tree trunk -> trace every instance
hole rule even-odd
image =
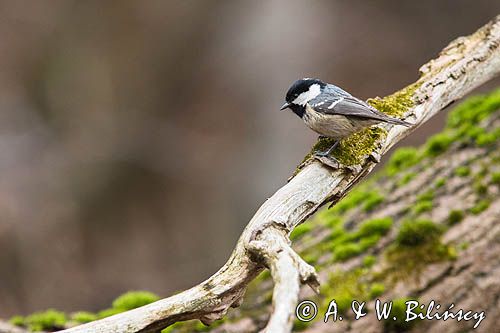
[[[407,323],[377,320],[374,311],[375,298],[388,301],[405,298],[417,300],[423,305],[435,300],[445,311],[452,302],[455,310],[485,311],[485,318],[473,332],[497,332],[500,313],[500,198],[499,194],[500,178],[500,89],[488,96],[475,97],[450,113],[450,123],[459,122],[454,127],[450,126],[416,150],[404,148],[397,150],[384,169],[356,188],[334,208],[320,210],[307,224],[296,229],[294,247],[303,258],[318,269],[323,288],[319,297],[306,288],[301,289],[300,300],[311,300],[318,304],[318,316],[309,323],[301,323],[296,318],[294,331],[315,332],[469,332],[477,321],[437,320],[417,320]],[[269,317],[272,282],[268,275],[263,274],[250,286],[240,311],[230,314],[228,320],[209,332],[255,332],[264,327]],[[323,322],[328,303],[333,298],[346,314],[343,321],[333,322],[331,316],[327,323]],[[352,300],[367,301],[368,315],[355,321],[349,306]],[[196,328],[187,324],[177,326],[179,331],[192,331]],[[481,119],[478,113],[490,115],[478,125],[469,122]]]

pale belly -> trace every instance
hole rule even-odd
[[[307,126],[321,135],[333,138],[338,140],[346,137],[365,128],[377,123],[380,121],[372,120],[350,119],[341,115],[327,115],[314,111],[308,105],[304,114],[303,119]]]

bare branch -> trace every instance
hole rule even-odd
[[[290,247],[288,236],[298,224],[302,223],[323,204],[340,200],[355,184],[369,173],[384,154],[395,144],[448,105],[500,73],[500,16],[497,17],[472,35],[456,39],[445,48],[438,57],[421,68],[422,77],[414,84],[409,97],[413,102],[405,114],[407,120],[415,124],[412,128],[387,126],[388,135],[376,142],[372,152],[357,165],[349,168],[340,168],[326,159],[310,159],[296,175],[261,206],[243,232],[230,258],[220,270],[207,280],[184,292],[142,307],[107,318],[69,329],[63,332],[125,332],[155,332],[177,321],[198,319],[207,324],[224,316],[229,308],[239,306],[247,285],[267,266],[271,271],[275,287],[273,298],[273,313],[266,328],[266,332],[291,332],[294,307],[297,302],[300,283],[307,283],[317,290],[318,282],[314,269],[302,260]]]
[[[281,332],[290,332],[292,327],[294,310],[298,300],[298,295],[301,282],[309,284],[314,291],[319,293],[319,284],[318,277],[314,268],[308,264],[299,256],[294,252],[287,241],[286,235],[281,228],[270,228],[264,230],[258,240],[251,241],[248,248],[257,255],[263,258],[266,266],[270,269],[275,285],[273,295],[273,314],[264,332],[280,333]]]

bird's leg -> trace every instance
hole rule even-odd
[[[316,152],[315,154],[320,157],[325,157],[329,156],[332,151],[337,147],[340,141],[341,140],[337,140],[327,151],[323,152]]]

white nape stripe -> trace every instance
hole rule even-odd
[[[335,105],[336,105],[342,101],[344,100],[344,98],[340,98],[339,100],[332,102],[332,103],[329,107],[328,105],[328,109],[331,109],[335,107]]]
[[[296,98],[292,101],[293,104],[300,105],[304,106],[305,104],[319,95],[321,91],[320,86],[319,84],[314,84],[309,87],[308,91],[302,93]]]

